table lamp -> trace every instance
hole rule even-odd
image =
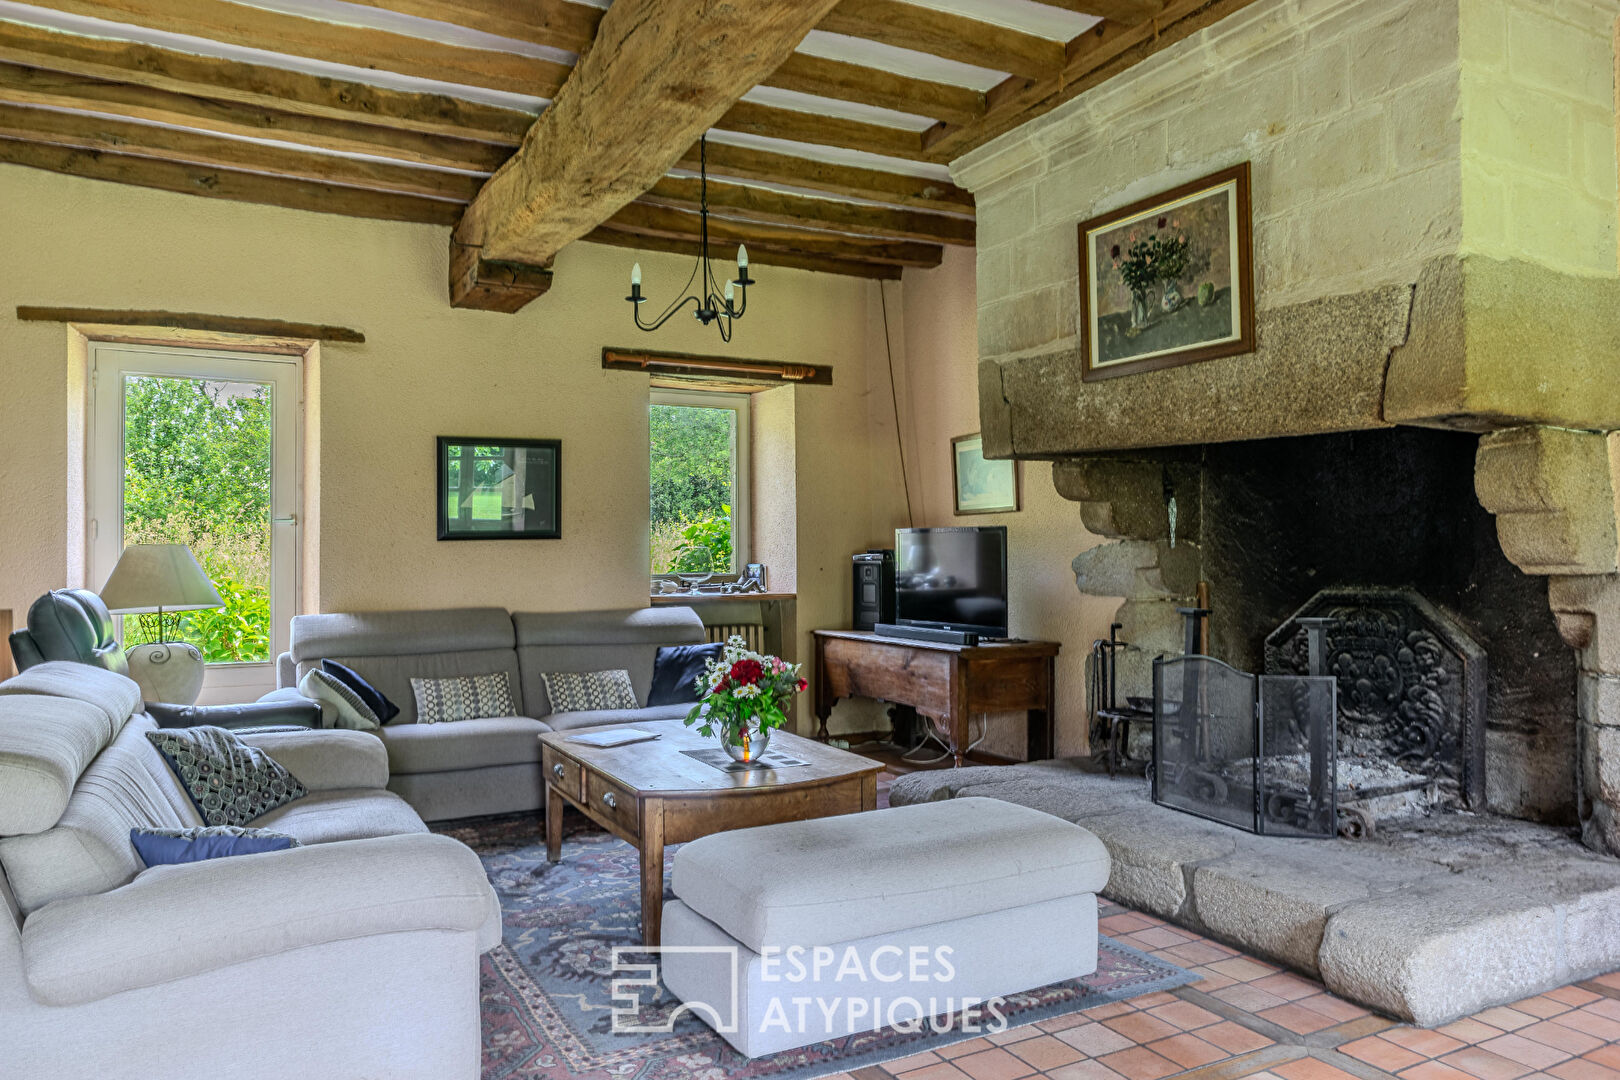
[[[206,668],[200,651],[188,643],[170,640],[180,632],[178,612],[221,607],[225,605],[187,544],[138,544],[126,546],[99,594],[110,612],[156,616],[155,623],[143,618],[141,627],[157,640],[133,647],[127,653],[130,676],[137,682],[146,701],[193,705],[201,689]]]

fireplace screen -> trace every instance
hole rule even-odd
[[[1153,798],[1162,805],[1258,833],[1329,838],[1336,834],[1334,736],[1337,682],[1331,677],[1253,676],[1204,655],[1156,661],[1154,668]]]

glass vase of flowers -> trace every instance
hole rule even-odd
[[[696,726],[701,735],[717,736],[731,758],[743,764],[756,762],[766,751],[772,730],[786,725],[794,696],[808,688],[806,680],[800,676],[800,665],[790,664],[777,657],[750,651],[742,637],[733,636],[726,642],[720,659],[707,661],[704,674],[697,678],[697,689],[701,699],[686,716],[685,725]]]

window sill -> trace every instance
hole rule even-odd
[[[717,593],[655,594],[648,597],[651,605],[686,605],[696,602],[769,601],[796,600],[796,594],[789,592],[767,592],[765,593],[737,593],[729,594]]]

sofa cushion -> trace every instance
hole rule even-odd
[[[411,678],[411,685],[416,707],[418,724],[446,723],[474,719],[502,717],[516,714],[509,675],[504,671],[485,674],[433,679]]]
[[[703,643],[705,636],[704,626],[694,611],[686,607],[663,607],[626,610],[540,613],[520,612],[513,615],[522,681],[521,689],[525,704],[521,712],[541,718],[556,710],[546,693],[541,675],[554,672],[587,672],[621,668],[628,670],[637,701],[645,701],[650,690],[654,657],[660,645]]]
[[[163,755],[206,824],[242,826],[283,805],[307,795],[307,790],[289,771],[264,750],[244,742],[226,729],[202,727],[187,729],[164,729],[146,733],[148,739]]]
[[[683,720],[690,709],[690,705],[666,705],[632,710],[599,710],[553,713],[546,717],[546,722],[555,730],[564,730],[620,724],[632,724],[666,720]]]
[[[420,816],[400,797],[389,791],[366,788],[318,792],[266,814],[254,823],[254,827],[292,836],[302,844],[309,845],[427,831]]]
[[[555,712],[567,712],[597,710],[634,710],[640,708],[640,702],[633,689],[628,671],[624,669],[586,672],[550,672],[542,676],[548,698]]]
[[[399,715],[400,709],[354,670],[334,660],[322,659],[321,670],[337,679],[352,690],[377,718],[380,724],[387,724]]]
[[[106,713],[90,703],[57,697],[0,696],[0,835],[33,834],[54,826],[65,811],[80,776],[109,741]]]
[[[387,749],[391,774],[428,773],[503,765],[536,763],[540,761],[539,735],[551,729],[547,723],[527,717],[503,717],[472,719],[440,724],[391,725],[377,732]]]
[[[290,652],[294,661],[301,665],[332,657],[383,657],[477,651],[514,648],[514,631],[510,615],[503,608],[467,608],[403,611],[316,614],[296,616],[291,621]],[[363,669],[344,660],[340,661],[364,674]]]
[[[373,731],[381,726],[380,718],[363,698],[343,680],[321,668],[311,669],[298,683],[298,693],[320,704],[323,726],[360,731]]]
[[[697,681],[705,675],[708,661],[721,661],[725,643],[714,642],[700,645],[677,645],[660,647],[656,654],[652,682],[646,701],[649,706],[683,703],[690,705],[701,700]]]
[[[680,900],[755,951],[772,946],[832,944],[1101,890],[1109,879],[1109,855],[1099,839],[1081,827],[1039,811],[992,799],[958,799],[718,833],[685,844],[674,859],[673,888]]]
[[[247,854],[257,854],[299,846],[299,841],[290,836],[261,829],[249,829],[232,826],[204,826],[184,829],[151,829],[139,828],[131,830],[131,841],[143,863],[148,867],[179,864]]]
[[[142,697],[138,684],[124,675],[91,665],[65,661],[50,661],[36,666],[0,684],[0,696],[31,695],[72,699],[95,706],[104,716],[107,728],[103,738],[103,746],[114,739],[133,713],[141,707]]]
[[[400,713],[389,727],[418,723],[417,705],[412,687],[412,679],[434,679],[502,672],[506,673],[513,700],[512,716],[529,713],[519,686],[518,655],[511,649],[386,656],[354,656],[342,654],[331,657],[355,670],[400,708]],[[319,664],[300,663],[300,674]]]

